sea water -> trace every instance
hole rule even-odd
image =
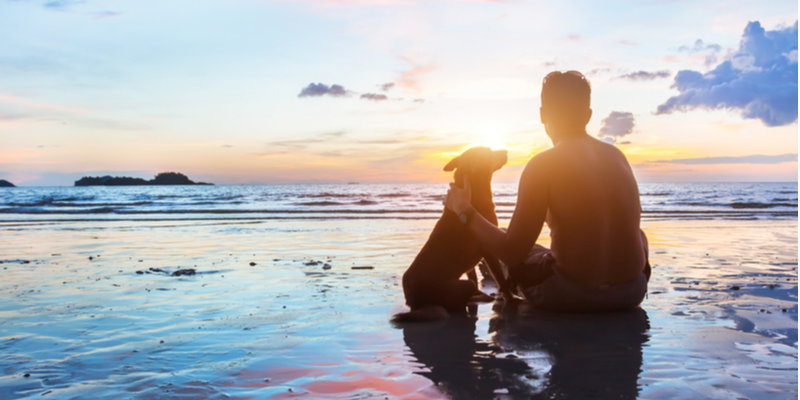
[[[0,221],[107,220],[304,219],[439,219],[447,184],[298,184],[292,185],[147,186],[107,187],[25,187],[0,189]],[[644,219],[798,219],[798,187],[796,182],[772,183],[641,183],[639,189]],[[500,183],[493,185],[494,200],[501,220],[509,220],[516,204],[517,185]]]

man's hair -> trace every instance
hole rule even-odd
[[[591,85],[584,75],[577,71],[568,71],[563,73],[559,71],[555,71],[550,73],[544,78],[541,93],[541,102],[543,107],[550,109],[556,110],[567,115],[571,114],[571,111],[590,108]]]

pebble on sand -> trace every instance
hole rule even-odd
[[[256,263],[255,262],[251,262],[248,264],[252,267],[256,265]]]

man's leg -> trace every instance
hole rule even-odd
[[[651,275],[651,267],[649,261],[649,243],[647,238],[643,230],[640,230],[643,245],[645,254],[645,258],[646,262],[644,270],[648,283]]]
[[[553,275],[552,264],[554,260],[550,254],[550,250],[538,244],[534,246],[523,264],[509,269],[509,276],[512,283],[521,287],[522,289],[540,284]]]

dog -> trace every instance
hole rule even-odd
[[[469,301],[490,301],[495,299],[478,290],[475,267],[483,259],[502,293],[506,296],[511,296],[498,259],[482,249],[477,240],[454,212],[445,208],[427,241],[403,276],[402,281],[406,304],[411,308],[410,312],[395,314],[393,322],[424,321],[443,319],[450,313],[464,312],[465,307]],[[472,193],[471,202],[474,209],[493,225],[498,224],[491,188],[492,174],[507,163],[507,150],[493,151],[486,147],[476,147],[467,150],[444,166],[444,171],[454,171],[454,183],[463,188],[465,174],[469,179]],[[466,272],[470,280],[459,279]]]

